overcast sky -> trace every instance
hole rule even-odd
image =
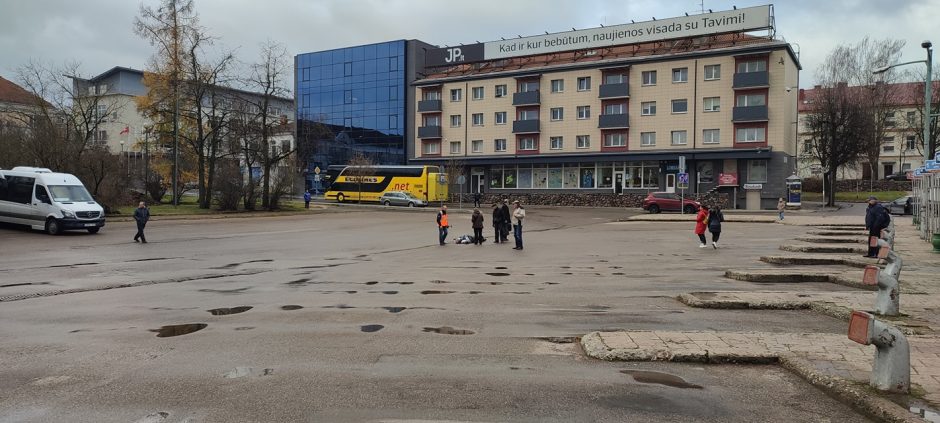
[[[700,11],[700,1],[691,0],[493,0],[195,0],[202,25],[218,39],[219,48],[237,49],[237,57],[246,62],[256,58],[259,43],[268,39],[283,43],[291,55],[340,47],[399,39],[416,39],[443,46],[562,31],[647,20],[654,16],[659,19]],[[138,13],[140,1],[127,0],[0,0],[0,75],[15,81],[15,69],[32,58],[57,63],[72,60],[80,61],[83,74],[90,77],[118,65],[143,69],[154,49],[134,34],[131,24]],[[836,44],[857,42],[863,35],[907,41],[901,60],[924,60],[925,54],[919,43],[931,37],[940,45],[936,22],[940,21],[940,0],[786,0],[774,4],[777,36],[799,45],[802,66],[801,87],[812,87],[816,66]],[[764,4],[768,1],[708,1],[703,2],[706,9],[720,10]],[[159,0],[144,0],[145,4],[158,6]]]

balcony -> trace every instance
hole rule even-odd
[[[766,70],[765,71],[757,72],[735,73],[733,80],[733,89],[765,88],[769,86],[769,74]]]
[[[418,113],[433,112],[442,112],[442,100],[422,100],[418,102]]]
[[[441,126],[424,126],[418,128],[418,138],[442,138],[442,130]]]
[[[762,106],[735,107],[733,109],[732,122],[759,122],[768,120],[768,109],[766,105]]]
[[[616,83],[612,84],[601,84],[599,87],[599,98],[604,99],[621,98],[625,98],[629,97],[629,85],[626,83]]]
[[[629,128],[629,123],[628,114],[604,114],[599,116],[599,129],[624,129]]]
[[[536,90],[537,91],[518,92],[513,94],[513,106],[519,106],[540,105],[540,92]]]
[[[533,119],[531,120],[521,120],[513,121],[513,127],[512,132],[515,134],[540,133],[540,121],[537,119]]]

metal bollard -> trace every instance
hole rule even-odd
[[[875,313],[888,316],[895,316],[899,314],[899,277],[902,264],[902,260],[894,251],[887,247],[887,243],[883,240],[873,238],[872,242],[872,246],[880,246],[879,250],[878,257],[884,259],[888,265],[883,270],[876,266],[872,265],[866,266],[863,275],[863,284],[870,285],[877,285],[878,289],[876,296],[874,308]]]
[[[877,320],[869,313],[858,311],[853,311],[849,322],[848,335],[850,340],[865,345],[875,345],[876,349],[870,381],[870,385],[876,389],[893,392],[908,393],[910,388],[910,347],[905,337],[898,329],[883,322]]]

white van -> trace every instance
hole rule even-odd
[[[16,167],[11,170],[0,170],[0,222],[27,225],[35,229],[42,230],[54,235],[66,230],[86,230],[94,235],[105,225],[104,209],[97,204],[78,178],[70,174],[55,173],[46,168],[24,167]]]

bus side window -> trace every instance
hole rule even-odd
[[[0,201],[7,201],[7,181],[5,177],[0,176]]]

